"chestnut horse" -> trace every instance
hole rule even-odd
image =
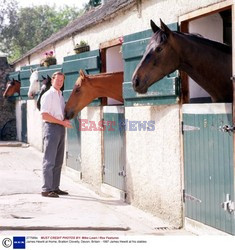
[[[231,78],[232,74],[232,51],[229,46],[191,34],[187,34],[170,30],[161,20],[161,29],[151,20],[151,27],[154,33],[147,47],[142,59],[138,65],[132,77],[132,82],[134,90],[139,93],[146,93],[148,89],[152,84],[178,69],[185,72],[204,89],[210,94],[213,102],[232,102],[233,98],[233,90]]]
[[[77,80],[74,87],[72,92],[65,107],[65,118],[70,119],[74,118],[80,111],[95,99],[99,97],[109,97],[117,100],[123,102],[122,94],[123,72],[105,73],[94,75],[85,75],[81,69],[80,71],[80,75]]]
[[[18,93],[20,96],[20,89],[21,85],[20,81],[14,80],[14,77],[13,79],[7,82],[5,92],[4,90],[3,97],[6,98],[12,96],[16,93]]]

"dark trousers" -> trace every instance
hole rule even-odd
[[[59,189],[61,172],[62,168],[63,160],[64,156],[65,136],[65,127],[58,124],[56,124],[45,122],[43,125],[43,134],[44,146],[43,169],[43,183],[42,190],[43,192],[47,192],[57,190]]]

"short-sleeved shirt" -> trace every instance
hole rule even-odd
[[[52,85],[49,90],[42,95],[41,102],[41,114],[44,113],[48,113],[57,119],[62,121],[63,119],[64,121],[64,113],[65,103],[64,98],[61,91],[57,91]]]

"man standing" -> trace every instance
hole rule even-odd
[[[60,196],[58,195],[68,195],[68,192],[63,191],[59,189],[61,173],[64,155],[65,135],[65,128],[73,128],[69,120],[64,120],[64,110],[65,104],[64,99],[60,90],[64,83],[64,74],[60,72],[55,72],[52,76],[52,85],[50,89],[42,96],[41,101],[41,113],[43,121],[44,121],[43,126],[44,153],[43,162],[43,177],[42,196],[47,197],[51,197],[55,198]]]

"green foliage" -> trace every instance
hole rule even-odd
[[[15,8],[15,12],[11,9],[12,3],[16,0],[0,0],[4,2],[9,2],[9,8],[6,7],[6,11],[5,17],[7,14],[8,21],[4,23],[0,24],[0,50],[10,55],[8,59],[11,63],[33,48],[67,25],[70,22],[81,15],[84,11],[66,6],[59,9],[45,5],[16,9]],[[1,10],[0,12],[0,23],[1,21]],[[14,12],[14,18],[12,17]]]
[[[85,41],[83,40],[81,40],[79,44],[79,46],[85,46],[89,44]]]
[[[96,7],[101,4],[101,0],[89,0],[89,2],[85,5],[85,9],[88,10],[92,8],[92,7]]]
[[[18,9],[18,2],[17,4],[16,0],[0,0],[0,33],[1,31],[8,21],[11,23],[15,23],[16,19],[15,17]]]

